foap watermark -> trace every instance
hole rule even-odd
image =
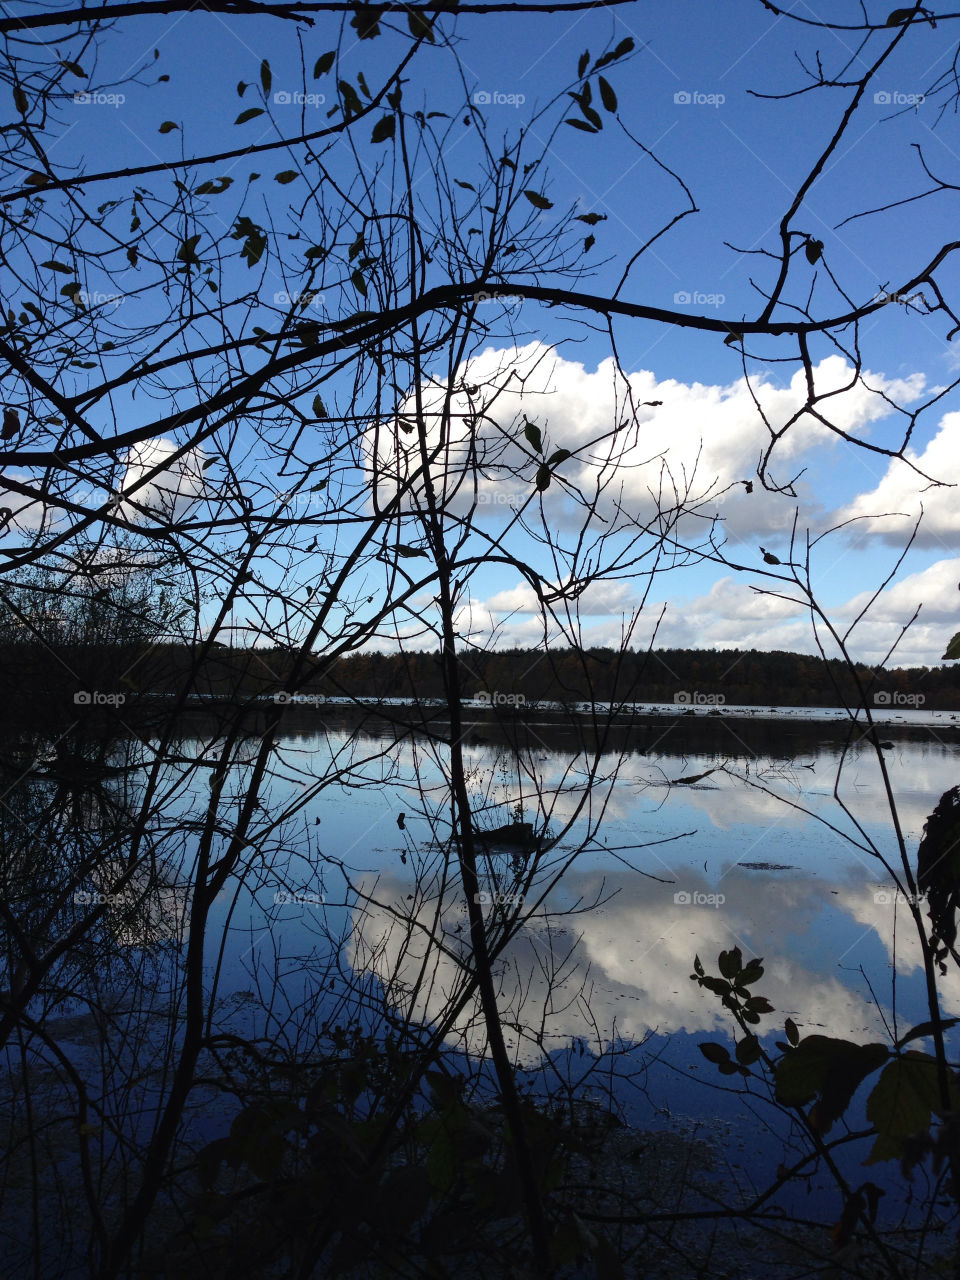
[[[521,905],[525,899],[522,894],[480,891],[474,894],[474,902],[479,905]]]
[[[726,701],[725,695],[717,693],[706,693],[695,690],[693,691],[678,691],[673,696],[673,700],[676,705],[694,706],[698,705],[713,706],[723,706]]]
[[[523,296],[521,295],[480,291],[473,295],[473,301],[477,304],[483,304],[493,302],[498,302],[506,306],[512,306],[521,304],[524,300]]]
[[[879,304],[884,305],[893,303],[903,305],[915,305],[918,301],[924,305],[928,305],[921,291],[908,295],[903,293],[891,292],[880,289],[871,301],[871,305]]]
[[[674,904],[679,905],[708,906],[717,909],[725,903],[725,895],[716,893],[706,893],[698,891],[678,891],[673,896]]]
[[[117,307],[126,301],[125,295],[97,291],[91,292],[81,290],[73,296],[87,307],[112,305]]]
[[[523,694],[480,691],[475,696],[476,702],[482,706],[525,706],[526,700]]]
[[[325,304],[325,295],[315,291],[305,290],[293,294],[283,291],[276,292],[273,296],[274,305],[294,307],[302,312],[308,308],[318,311],[324,310]]]
[[[524,105],[527,96],[521,93],[507,93],[497,90],[490,91],[484,90],[478,90],[473,94],[472,101],[475,106],[511,106],[518,107]]]
[[[917,107],[925,101],[925,94],[907,93],[896,90],[889,91],[878,91],[874,93],[873,98],[875,105],[905,107],[912,106]]]
[[[311,107],[320,107],[325,105],[327,97],[323,94],[313,93],[305,93],[301,91],[292,91],[280,90],[273,93],[272,100],[275,105],[291,105]]]
[[[320,706],[325,704],[327,696],[318,694],[303,694],[281,691],[273,695],[274,703],[280,705],[297,705]]]
[[[79,691],[74,693],[73,698],[74,704],[80,706],[105,706],[118,707],[123,705],[126,701],[126,695],[122,693],[107,693],[94,690],[92,691]]]
[[[926,700],[925,695],[905,693],[898,691],[876,691],[872,697],[876,706],[891,706],[920,707],[924,705]]]
[[[681,105],[710,106],[717,108],[723,105],[727,99],[723,93],[706,93],[699,91],[676,91],[673,96],[674,104]]]
[[[75,91],[73,95],[73,102],[77,105],[109,106],[117,108],[125,104],[126,96],[122,93],[108,93],[97,91]]]
[[[102,905],[117,906],[130,903],[134,900],[131,894],[118,894],[106,893],[101,891],[77,890],[72,897],[74,903],[81,905]]]
[[[506,489],[499,487],[492,490],[486,490],[478,492],[476,500],[478,506],[507,506],[514,507],[521,504],[529,494],[529,489],[523,491]]]
[[[326,900],[324,895],[313,891],[297,890],[276,890],[272,899],[275,905],[308,905],[312,906],[325,905]]]
[[[873,902],[878,905],[893,905],[902,903],[908,906],[921,907],[927,903],[927,894],[918,894],[914,895],[888,890],[878,890],[873,895]]]
[[[710,293],[699,291],[691,291],[681,290],[674,293],[674,304],[678,306],[711,306],[718,308],[724,305],[726,301],[725,295],[721,293]]]

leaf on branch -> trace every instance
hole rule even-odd
[[[932,925],[931,940],[934,944],[942,943],[948,948],[953,946],[957,932],[956,914],[960,892],[960,788],[954,787],[945,792],[924,825],[917,857],[917,882],[920,893],[927,898]]]
[[[239,114],[233,124],[237,125],[244,123],[264,113],[264,108],[254,107],[245,110]]]
[[[407,12],[409,30],[415,38],[426,38],[431,44],[435,41],[432,25],[432,20],[421,11],[410,7]]]
[[[577,68],[577,74],[578,78],[582,78],[589,64],[590,58],[590,53],[588,48],[581,55],[578,61]]]
[[[567,460],[572,455],[570,450],[564,448],[560,448],[553,453],[547,460],[547,465],[552,468]]]
[[[799,1032],[796,1026],[792,1019],[786,1017],[784,1026],[788,1042],[792,1047],[796,1047],[799,1041]]]
[[[618,105],[616,95],[613,89],[603,76],[598,77],[598,84],[601,100],[604,107],[609,113],[615,113]]]
[[[77,63],[73,61],[60,59],[60,65],[79,78],[86,78],[86,74],[81,66]]]
[[[960,632],[958,632],[950,640],[941,661],[948,660],[955,660],[960,659]]]
[[[916,10],[910,9],[898,9],[891,12],[887,18],[885,25],[889,27],[901,25],[909,21]]]
[[[306,250],[304,254],[305,259],[310,260],[320,259],[326,256],[326,250],[323,246],[317,245],[313,245]]]
[[[594,63],[593,70],[595,72],[632,52],[635,46],[635,42],[631,37],[627,37],[616,46],[615,49],[603,55]]]
[[[349,24],[358,32],[360,39],[371,39],[380,35],[379,22],[384,10],[380,7],[369,4],[356,5],[354,16]]]
[[[454,184],[464,189],[469,190],[476,193],[476,188],[470,183],[462,180],[454,179]]]
[[[231,234],[231,238],[244,241],[241,250],[241,256],[246,259],[248,267],[252,268],[260,260],[267,245],[267,234],[247,216],[240,216],[235,225],[235,229]]]
[[[80,301],[79,296],[81,292],[81,285],[76,281],[72,281],[62,287],[60,291],[61,295],[70,297],[75,304],[80,305]]]
[[[25,92],[17,83],[13,89],[13,96],[15,105],[20,114],[25,115],[28,109],[29,101]]]
[[[722,1045],[712,1042],[704,1042],[698,1046],[702,1054],[712,1063],[717,1064],[728,1062],[730,1059],[729,1051]]]
[[[39,264],[44,268],[48,268],[55,271],[67,274],[73,274],[73,268],[53,260],[49,260]]]
[[[538,453],[542,453],[542,434],[539,427],[525,419],[524,422],[524,432],[526,439],[533,449]]]
[[[327,416],[327,411],[321,396],[318,395],[313,398],[312,406],[314,417],[318,420],[324,420]]]
[[[200,233],[187,238],[183,241],[177,254],[177,259],[188,265],[197,264],[199,260],[195,252],[196,247],[201,237]]]
[[[549,488],[552,478],[551,468],[545,463],[539,466],[537,471],[535,483],[536,488],[540,493],[544,492]]]
[[[916,1134],[929,1130],[932,1112],[941,1113],[941,1105],[936,1058],[912,1050],[888,1063],[867,1100],[866,1116],[876,1128],[878,1137],[864,1164],[869,1164],[903,1156],[905,1140]],[[952,1103],[955,1107],[956,1084],[951,1080]]]
[[[49,184],[52,179],[45,173],[38,171],[32,171],[25,180],[27,185],[37,187],[43,187]]]
[[[594,234],[590,234],[584,238],[583,251],[588,252],[596,242]]]
[[[204,182],[194,190],[194,195],[200,195],[219,194],[227,190],[229,186],[233,184],[234,179],[225,175],[212,180],[208,180]]]
[[[174,121],[164,121],[159,127],[158,132],[162,134],[166,134],[177,129],[179,127]]]
[[[572,117],[565,118],[565,123],[581,131],[593,134],[600,132],[599,128],[586,122]]]
[[[358,268],[351,273],[351,279],[358,292],[365,298],[367,294],[367,286],[361,270]]]
[[[266,59],[262,59],[260,66],[260,79],[264,95],[269,94],[272,83],[272,75],[269,63]]]
[[[542,210],[546,210],[552,208],[553,204],[542,195],[528,188],[522,193],[535,208]]]
[[[822,254],[824,245],[822,241],[808,237],[805,247],[805,255],[808,262],[812,265],[816,263],[820,258]]]
[[[397,554],[402,558],[416,558],[420,557],[427,558],[427,551],[421,548],[415,548],[402,544],[397,544],[396,549]]]
[[[822,1035],[813,1035],[804,1038],[777,1063],[774,1074],[777,1100],[788,1106],[801,1106],[820,1094],[815,1115],[811,1119],[820,1134],[825,1134],[843,1114],[861,1082],[889,1058],[889,1048],[879,1043],[863,1045]]]
[[[126,251],[126,256],[131,267],[136,267],[138,263],[138,249],[134,246],[129,246]]]
[[[286,185],[296,180],[301,175],[295,170],[285,170],[275,175],[275,181],[282,185]]]
[[[354,115],[360,114],[364,108],[354,87],[345,81],[338,81],[338,88],[341,95],[345,117],[348,121]]]
[[[3,422],[2,431],[0,431],[0,439],[7,441],[15,437],[20,430],[20,425],[19,414],[17,410],[9,407],[5,407],[3,415]]]
[[[580,221],[588,225],[593,226],[601,221],[606,220],[608,215],[601,214],[594,212],[576,216],[576,220]]]
[[[325,53],[318,58],[314,65],[313,72],[313,78],[316,79],[330,71],[333,66],[336,59],[336,51],[332,50]]]
[[[237,85],[237,90],[238,96],[242,97],[244,94],[246,89],[250,85],[246,82],[240,81]]]
[[[396,120],[395,116],[391,114],[383,117],[376,122],[372,131],[371,138],[371,143],[378,143],[391,139],[395,136]]]

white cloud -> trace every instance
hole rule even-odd
[[[945,483],[939,486],[929,483],[906,462],[891,458],[884,476],[872,491],[860,494],[837,513],[837,521],[865,516],[886,518],[866,520],[854,528],[858,536],[879,536],[886,540],[901,543],[908,537],[922,511],[922,519],[916,540],[918,546],[954,548],[960,535],[960,500],[956,486],[960,477],[960,412],[951,412],[944,415],[937,433],[920,453],[907,449],[905,458],[927,476]]]
[[[684,498],[705,517],[696,528],[704,535],[714,514],[721,514],[732,538],[790,529],[796,501],[756,486],[748,494],[743,482],[751,479],[770,438],[768,428],[780,429],[800,411],[808,394],[802,370],[780,389],[760,377],[748,385],[743,377],[726,386],[658,379],[648,370],[624,377],[609,358],[592,371],[537,341],[515,349],[485,349],[457,371],[457,390],[445,412],[445,388],[425,388],[423,403],[430,445],[439,445],[441,419],[450,437],[442,458],[447,474],[434,480],[453,510],[462,513],[477,499],[476,520],[504,524],[534,493],[538,456],[524,433],[524,419],[543,432],[543,458],[562,448],[575,455],[558,464],[544,501],[551,529],[580,523],[584,511],[564,488],[560,476],[575,485],[606,520],[621,503],[621,526],[631,519],[646,523]],[[890,379],[867,372],[851,387],[852,369],[840,356],[829,356],[814,368],[817,392],[830,395],[817,406],[840,430],[861,435],[894,411],[889,401],[908,401],[920,394],[924,378]],[[376,453],[379,461],[378,485],[389,495],[399,480],[412,478],[420,462],[416,433],[387,423],[367,436],[368,466]],[[799,457],[840,439],[817,419],[803,414],[779,443],[774,458],[774,478],[785,481],[795,474]],[[821,510],[813,490],[801,480],[796,488],[809,513]],[[399,407],[408,427],[417,415],[412,397]]]
[[[134,446],[129,452],[120,491],[128,500],[120,504],[120,512],[131,521],[149,519],[170,521],[182,518],[198,499],[204,490],[202,450],[192,449],[180,457],[174,457],[179,448],[173,441],[161,437]],[[158,468],[159,472],[149,480],[145,478]]]

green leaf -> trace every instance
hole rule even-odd
[[[162,134],[166,134],[177,129],[179,127],[175,122],[169,121],[164,121],[159,127],[158,132]]]
[[[565,123],[581,131],[593,134],[600,132],[600,129],[582,120],[571,117],[565,119]]]
[[[397,554],[402,558],[427,558],[427,551],[421,548],[415,548],[402,544],[397,544],[396,549]]]
[[[552,473],[550,467],[546,463],[539,465],[536,475],[535,485],[537,490],[542,493],[546,491],[549,487],[552,479]]]
[[[820,1035],[813,1035],[804,1038],[777,1063],[775,1073],[776,1099],[786,1105],[801,1106],[820,1094],[815,1123],[820,1132],[824,1135],[842,1115],[862,1080],[890,1058],[887,1045],[877,1043],[864,1045]]]
[[[524,432],[526,440],[536,452],[542,453],[542,434],[539,427],[524,418]]]
[[[282,185],[286,185],[296,180],[301,175],[295,170],[285,170],[275,175],[275,181]]]
[[[896,1047],[900,1049],[912,1040],[934,1035],[934,1025],[932,1021],[926,1021],[914,1027],[897,1041]],[[960,1023],[960,1019],[953,1018],[941,1021],[942,1030],[946,1030]]]
[[[553,204],[542,195],[532,190],[524,190],[523,194],[534,207],[541,210],[546,210],[552,208]]]
[[[371,138],[371,143],[377,143],[392,139],[395,135],[396,120],[395,116],[391,114],[383,117],[376,122],[372,131]]]
[[[195,252],[196,246],[201,237],[200,233],[187,238],[183,241],[177,254],[177,259],[189,265],[195,264],[199,261]]]
[[[752,1033],[736,1044],[736,1058],[741,1065],[750,1066],[760,1058],[760,1046],[758,1038]]]
[[[428,17],[421,11],[409,7],[407,13],[409,30],[415,38],[424,38],[433,44],[435,39],[432,27],[432,19]]]
[[[812,265],[816,263],[821,257],[823,249],[823,242],[809,237],[805,246],[805,255],[808,262]]]
[[[634,41],[631,37],[627,37],[616,46],[615,49],[603,55],[594,63],[593,70],[595,72],[632,52],[635,46]]]
[[[588,48],[581,55],[578,61],[577,68],[577,75],[578,79],[582,78],[589,64],[590,58],[590,53]]]
[[[604,107],[609,113],[616,113],[618,104],[616,96],[614,91],[604,77],[600,76],[598,79],[598,84],[601,100]]]
[[[259,107],[252,107],[240,113],[234,122],[235,126],[244,123],[264,113],[264,109]]]
[[[704,1042],[698,1046],[702,1054],[711,1062],[715,1064],[725,1063],[729,1061],[730,1057],[729,1051],[723,1046],[719,1044],[711,1042]]]
[[[333,66],[336,59],[336,51],[332,50],[325,53],[318,58],[314,65],[313,72],[313,78],[316,79],[330,71]]]
[[[324,420],[327,416],[327,411],[321,396],[318,395],[313,398],[312,406],[314,417],[319,420]]]
[[[958,632],[950,640],[941,661],[948,660],[956,660],[960,659],[960,632]]]
[[[367,286],[363,276],[362,271],[358,268],[351,273],[351,279],[358,292],[365,298],[367,294]]]
[[[360,39],[372,39],[380,35],[379,21],[383,12],[382,8],[369,4],[358,4],[355,8],[355,12],[350,24],[358,33]]]
[[[260,79],[264,95],[269,94],[272,83],[272,75],[269,63],[266,59],[262,59],[260,66]]]
[[[55,271],[67,274],[73,274],[73,269],[69,266],[65,265],[54,260],[49,260],[39,264],[44,268],[48,268]]]
[[[889,1062],[867,1100],[866,1115],[877,1130],[877,1139],[865,1163],[869,1164],[902,1156],[904,1138],[929,1130],[932,1112],[940,1112],[940,1096],[936,1061],[932,1056],[909,1051]]]

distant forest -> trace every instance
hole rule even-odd
[[[860,700],[852,673],[842,662],[782,651],[678,649],[619,653],[598,647],[588,651],[507,649],[466,654],[460,659],[464,699],[487,693],[503,708],[545,700],[565,702],[589,701],[664,702],[691,705],[764,705],[835,706]],[[234,649],[218,646],[208,649],[191,688],[195,693],[240,697],[269,695],[294,686],[300,694],[378,698],[441,698],[445,691],[437,652],[376,653],[362,652],[342,657],[328,670],[301,671],[291,686],[293,655],[278,649]],[[15,701],[41,693],[71,695],[74,689],[120,690],[127,694],[177,692],[190,675],[191,655],[185,647],[165,644],[139,649],[129,646],[58,646],[55,661],[48,650],[29,644],[8,643],[0,647],[0,691]],[[960,710],[960,668],[949,665],[875,671],[862,664],[855,669],[871,705],[881,708]]]

